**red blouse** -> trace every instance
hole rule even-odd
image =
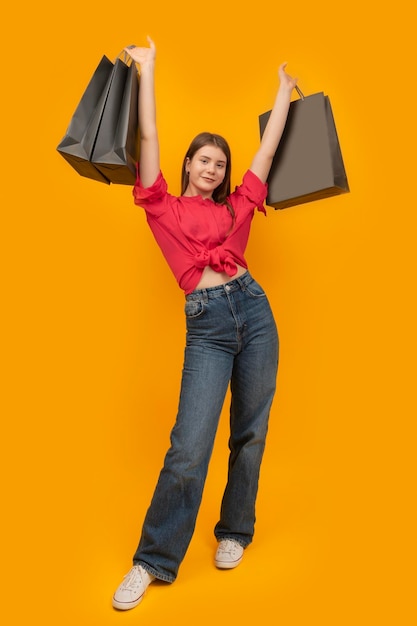
[[[152,232],[180,286],[186,294],[191,293],[199,282],[204,268],[210,265],[216,272],[225,272],[232,278],[237,272],[237,264],[247,268],[247,264],[244,255],[248,240],[251,222],[256,208],[266,214],[263,204],[267,194],[267,186],[249,169],[243,177],[243,183],[227,198],[235,212],[235,223],[226,205],[216,203],[210,199],[204,199],[199,195],[190,197],[184,196],[177,197],[168,193],[167,184],[161,172],[151,187],[143,188],[138,173],[133,190],[134,202],[145,209],[148,223]]]

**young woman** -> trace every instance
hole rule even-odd
[[[185,295],[186,344],[179,405],[176,422],[171,434],[171,442],[144,524],[131,569],[114,594],[113,607],[123,610],[133,608],[140,602],[148,586],[155,578],[168,582],[174,581],[193,534],[219,418],[228,385],[231,389],[229,460],[228,478],[222,501],[219,520],[214,530],[218,543],[214,564],[219,568],[234,568],[241,562],[244,550],[252,541],[255,521],[255,502],[271,404],[275,393],[278,358],[278,337],[275,322],[265,293],[248,271],[244,254],[255,209],[266,213],[263,205],[267,191],[266,179],[286,122],[291,94],[297,80],[285,73],[285,63],[279,67],[280,84],[272,111],[259,148],[240,186],[230,193],[231,156],[227,142],[217,134],[202,133],[193,140],[184,159],[182,170],[182,189],[180,198],[169,194],[160,167],[154,88],[155,44],[148,37],[149,47],[130,47],[125,49],[140,67],[139,112],[140,142],[140,161],[133,193],[135,203],[143,207],[154,236]]]

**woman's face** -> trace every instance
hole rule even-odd
[[[185,195],[187,196],[200,195],[204,198],[211,198],[214,191],[222,182],[224,179],[226,171],[227,158],[222,150],[216,146],[209,144],[199,149],[191,159],[186,159],[186,170],[189,174],[189,180]]]

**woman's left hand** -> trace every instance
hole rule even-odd
[[[149,47],[129,46],[123,49],[131,56],[134,61],[140,65],[141,69],[146,65],[153,64],[155,60],[156,54],[156,48],[154,42],[148,35],[147,39],[149,43]]]
[[[280,86],[287,88],[290,92],[294,89],[297,83],[298,79],[290,76],[285,70],[286,66],[287,66],[287,62],[283,62],[279,67],[278,73],[280,82]]]

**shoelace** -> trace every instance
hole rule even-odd
[[[232,555],[232,554],[237,548],[237,547],[236,543],[231,540],[225,540],[227,541],[223,541],[221,546],[220,547],[220,552],[225,553]]]
[[[135,590],[142,582],[142,576],[139,567],[135,566],[125,575],[122,585],[124,589],[131,590]]]

